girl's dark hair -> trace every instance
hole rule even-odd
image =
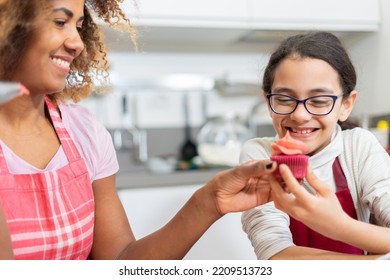
[[[323,60],[333,67],[339,76],[339,81],[343,91],[344,98],[347,98],[355,88],[357,79],[355,69],[346,50],[339,39],[334,34],[327,32],[311,32],[309,33],[296,35],[285,39],[271,56],[267,66],[266,66],[263,78],[262,88],[264,92],[268,93],[272,91],[272,87],[274,80],[275,71],[278,66],[284,59],[289,58],[295,59],[312,58]],[[350,128],[355,126],[347,120],[344,122],[339,124],[344,128]]]

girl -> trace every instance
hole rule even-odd
[[[262,176],[273,171],[272,163],[266,168],[263,161],[249,163],[235,169],[219,173],[203,187],[196,191],[175,217],[159,230],[140,240],[135,239],[124,210],[116,192],[115,175],[119,168],[110,135],[90,112],[77,105],[69,105],[64,101],[71,99],[76,102],[90,94],[92,87],[92,76],[105,80],[108,70],[103,40],[91,15],[95,15],[111,25],[121,25],[134,35],[134,29],[120,8],[121,0],[1,0],[0,5],[0,81],[18,81],[25,85],[31,95],[17,98],[0,106],[0,204],[7,222],[16,259],[180,259],[215,221],[227,213],[251,208],[267,201],[269,194],[269,184],[263,184]],[[7,233],[4,229],[4,221],[0,221],[0,248],[7,248]]]
[[[308,147],[309,163],[313,170],[308,175],[301,188],[286,166],[281,164],[280,170],[285,176],[285,192],[271,175],[272,196],[275,201],[245,212],[242,217],[243,228],[249,236],[259,259],[348,259],[377,258],[373,255],[367,257],[364,253],[381,254],[390,252],[390,182],[390,158],[374,136],[368,131],[358,128],[342,130],[354,106],[357,96],[355,71],[348,55],[338,38],[328,32],[318,32],[294,36],[286,39],[272,55],[264,73],[263,84],[263,95],[267,102],[277,137],[251,139],[244,147],[241,154],[241,162],[251,159],[268,159],[272,152],[271,143],[285,135],[288,130],[290,136],[305,143]],[[378,226],[370,225],[370,216],[374,218]],[[292,192],[297,195],[293,198],[288,192]],[[312,197],[306,192],[317,193]]]

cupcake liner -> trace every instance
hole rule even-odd
[[[270,159],[273,161],[277,162],[278,166],[280,164],[286,164],[290,169],[295,178],[299,180],[305,178],[309,156],[305,155],[279,155],[275,156],[271,156]],[[280,173],[278,167],[273,174],[276,179],[282,179],[282,177]]]

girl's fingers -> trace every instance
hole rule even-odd
[[[309,164],[308,166],[307,173],[306,177],[307,181],[312,188],[314,189],[317,194],[323,196],[327,194],[330,190],[329,186],[327,185],[318,178],[314,173]]]
[[[269,176],[269,181],[272,193],[274,193],[271,195],[276,196],[274,195],[279,196],[281,195],[285,192],[280,184],[281,183],[277,181],[274,176]]]
[[[284,182],[279,182],[281,181],[276,180],[274,176],[269,176],[269,182],[271,189],[271,200],[274,201],[275,207],[285,212],[288,210],[284,207],[286,206],[291,207],[294,205],[294,196],[285,191],[285,186]]]
[[[287,165],[283,164],[279,165],[279,170],[287,187],[289,192],[294,195],[297,200],[306,201],[304,200],[309,199],[310,193],[306,191],[306,189],[302,187],[302,186],[295,178],[290,170]]]

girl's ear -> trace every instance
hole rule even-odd
[[[338,120],[342,122],[346,120],[349,116],[352,111],[353,108],[356,101],[357,95],[357,90],[356,92],[355,90],[351,92],[348,98],[344,99],[343,99],[340,113],[339,118]]]
[[[267,104],[267,106],[270,117],[272,117],[272,109],[271,111],[270,107],[268,103],[268,100],[265,92],[263,90],[262,93],[264,99]]]
[[[262,95],[266,102],[267,102],[267,99],[265,91],[262,91]]]

